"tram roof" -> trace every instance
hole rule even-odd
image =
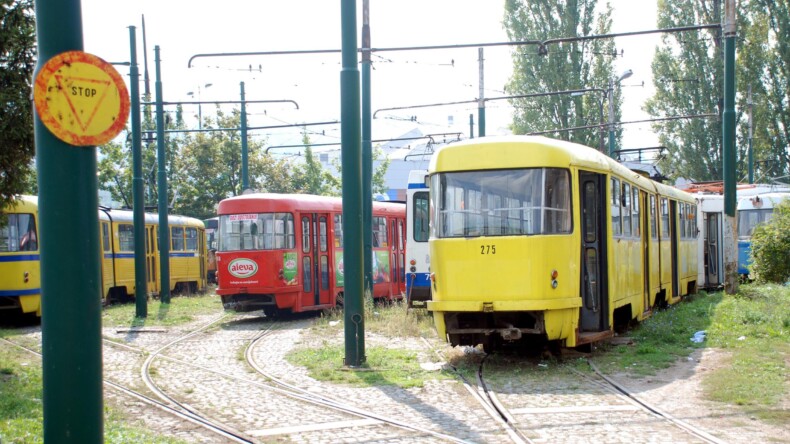
[[[511,135],[471,139],[447,145],[441,148],[432,156],[429,167],[429,174],[441,171],[466,171],[494,169],[550,167],[566,168],[574,167],[616,175],[649,191],[655,191],[663,195],[686,200],[692,200],[690,195],[674,187],[656,182],[635,171],[631,170],[604,154],[592,148],[571,142],[539,136],[528,136]]]
[[[237,214],[271,212],[308,211],[342,212],[342,199],[338,197],[300,194],[253,193],[224,199],[219,203],[217,212],[219,215],[226,214]],[[374,201],[372,209],[377,212],[390,212],[397,213],[405,211],[405,204],[393,202],[382,202]]]

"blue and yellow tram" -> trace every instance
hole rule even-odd
[[[625,167],[592,148],[542,137],[511,136],[476,139],[446,146],[434,154],[429,167],[431,219],[430,247],[432,299],[428,304],[439,333],[453,345],[482,345],[489,350],[502,342],[554,342],[566,347],[581,346],[612,336],[615,326],[648,317],[656,305],[677,303],[683,295],[695,292],[697,275],[695,201],[690,194],[653,181]]]
[[[11,205],[3,210],[7,218],[4,223],[0,223],[0,308],[41,315],[40,245],[38,241],[38,199],[34,196],[18,196]],[[121,301],[133,297],[135,292],[133,212],[123,210],[112,210],[103,208],[98,211],[100,244],[102,295],[105,303],[117,300]],[[170,246],[170,287],[172,291],[194,292],[203,290],[206,286],[207,264],[204,226],[202,221],[187,217],[170,215],[168,219]],[[158,214],[145,214],[145,237],[147,294],[159,294],[161,285],[158,275],[160,260],[158,240]]]

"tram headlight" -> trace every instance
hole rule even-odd
[[[553,269],[551,273],[551,285],[553,289],[556,289],[558,285],[557,276],[558,278],[558,271],[555,269]]]

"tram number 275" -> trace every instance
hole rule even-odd
[[[481,245],[481,255],[497,254],[496,253],[496,246],[494,245]]]

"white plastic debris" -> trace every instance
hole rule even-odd
[[[420,366],[423,370],[428,371],[436,371],[441,370],[445,363],[443,362],[431,362],[429,363],[420,363]]]
[[[698,331],[692,336],[691,341],[695,343],[700,343],[704,341],[705,340],[706,332],[704,331]]]
[[[329,324],[330,327],[333,327],[339,324],[341,322],[339,321],[330,321]]]
[[[737,340],[742,341],[746,339],[746,336],[741,336],[737,338]]]

